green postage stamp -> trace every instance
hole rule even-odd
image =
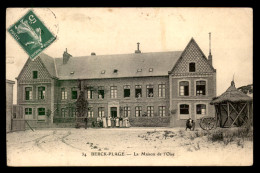
[[[52,43],[54,42],[56,38],[48,29],[43,23],[35,14],[32,10],[29,10],[29,12],[9,28],[8,31],[20,45],[26,52],[30,57],[32,60]]]

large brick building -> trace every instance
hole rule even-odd
[[[142,53],[139,49],[139,43],[137,50],[131,54],[109,55],[97,55],[93,52],[90,56],[74,57],[65,51],[62,58],[53,58],[43,53],[33,61],[29,57],[17,79],[18,88],[17,99],[17,104],[23,107],[23,112],[25,119],[34,120],[38,123],[51,124],[56,123],[73,121],[76,114],[75,107],[75,103],[79,95],[78,81],[80,81],[88,104],[86,115],[90,118],[95,118],[102,115],[121,116],[128,116],[132,126],[184,126],[186,119],[190,117],[195,120],[205,115],[214,116],[214,107],[209,104],[212,98],[216,96],[216,71],[212,65],[212,57],[209,53],[208,59],[201,50],[193,38],[192,38],[186,47],[183,51],[156,52],[150,53]]]

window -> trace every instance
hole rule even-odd
[[[75,87],[71,89],[71,99],[77,99],[78,95],[77,97],[77,89]]]
[[[196,107],[196,114],[205,115],[206,113],[206,105],[204,104],[198,104]]]
[[[142,86],[140,85],[136,85],[135,88],[135,97],[138,98],[142,97]]]
[[[142,69],[137,69],[137,72],[142,72]]]
[[[88,117],[92,117],[93,119],[93,108],[88,108]]]
[[[61,111],[61,116],[65,118],[66,116],[66,108],[62,108]]]
[[[99,117],[103,117],[104,115],[104,107],[99,107],[98,109],[98,113]]]
[[[41,100],[45,99],[45,87],[41,86],[43,87],[38,87],[38,99]]]
[[[104,91],[104,87],[103,86],[99,86],[101,87],[98,87],[98,98],[100,99],[104,99],[104,93],[105,95]]]
[[[124,115],[125,117],[129,117],[130,115],[130,107],[126,106],[125,108],[124,106]]]
[[[154,114],[154,107],[152,106],[148,106],[147,109],[147,115],[148,117],[152,117]]]
[[[25,100],[32,100],[32,87],[26,87],[25,90]]]
[[[61,96],[62,98],[60,99],[65,100],[67,99],[67,92],[65,88],[61,88]]]
[[[113,72],[115,73],[118,73],[118,70],[116,69],[115,68]]]
[[[196,81],[196,93],[197,97],[199,95],[206,95],[206,91],[205,93],[206,89],[206,81]]]
[[[38,71],[33,71],[33,79],[37,79],[38,77]]]
[[[42,116],[45,115],[45,108],[38,108],[38,115]]]
[[[102,69],[101,74],[105,74],[105,70],[103,70]]]
[[[164,98],[165,98],[165,84],[159,84],[159,97]]]
[[[160,117],[165,116],[165,106],[159,106],[159,116],[162,116]]]
[[[183,81],[179,83],[179,95],[182,96],[188,96],[189,94],[189,82],[187,81]]]
[[[25,108],[25,115],[32,115],[32,108]]]
[[[70,112],[69,116],[72,117],[76,117],[76,108],[70,108]]]
[[[87,87],[87,99],[93,99],[93,87]]]
[[[147,97],[153,97],[153,85],[147,85]]]
[[[110,90],[111,92],[111,98],[117,98],[117,87],[115,86],[111,86]]]
[[[149,68],[149,72],[153,72],[153,68]]]
[[[180,107],[180,114],[189,114],[189,105],[185,104],[181,104]]]
[[[141,106],[137,106],[136,108],[135,106],[135,115],[136,117],[140,117],[142,112],[142,107]]]
[[[129,85],[125,85],[124,88],[124,95],[125,99],[126,97],[130,97],[130,86]]]
[[[195,63],[189,63],[189,72],[195,72]]]

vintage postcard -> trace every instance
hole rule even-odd
[[[253,19],[253,13],[251,8],[6,8],[6,122],[7,166],[22,166],[249,166],[253,165]]]

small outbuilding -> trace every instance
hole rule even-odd
[[[210,104],[215,106],[215,110],[217,125],[219,127],[228,127],[237,126],[237,127],[241,126],[246,123],[251,122],[253,114],[253,99],[247,95],[237,89],[236,89],[234,81],[232,81],[230,87],[221,95],[217,97],[213,98],[213,99]]]

